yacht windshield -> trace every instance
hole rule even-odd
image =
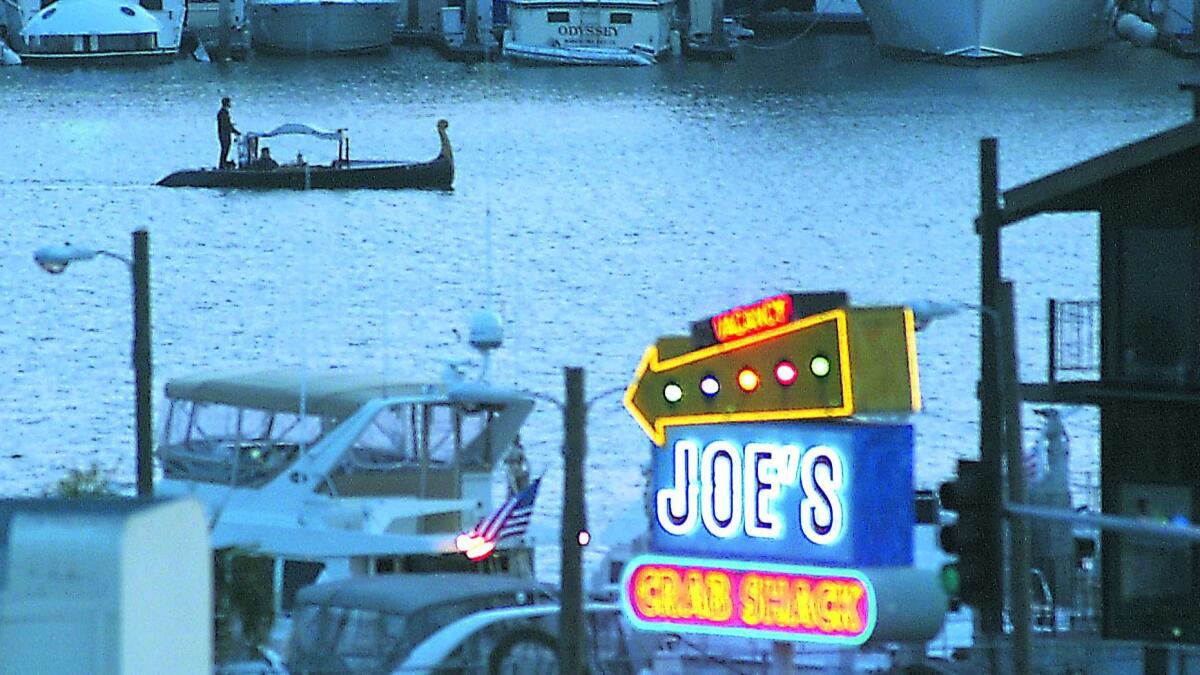
[[[175,399],[170,404],[163,441],[159,447],[159,457],[167,478],[214,483],[255,486],[263,484],[278,474],[298,457],[300,450],[315,444],[332,424],[313,415],[300,415],[292,412],[263,410]]]
[[[486,440],[482,436],[487,424],[487,414],[481,412],[469,413],[456,406],[445,404],[398,404],[382,409],[363,430],[353,444],[343,469],[348,472],[419,464],[423,456],[433,466],[459,466],[472,469],[482,468],[489,469],[494,459],[488,450]]]

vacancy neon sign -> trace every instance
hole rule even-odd
[[[642,630],[695,632],[722,635],[845,645],[860,645],[870,637],[877,622],[877,605],[873,587],[864,575],[852,570],[642,555],[633,559],[626,567],[623,580],[622,609],[633,624]]]
[[[722,343],[762,332],[786,324],[792,320],[793,309],[791,296],[785,294],[761,300],[753,304],[732,309],[711,318],[710,322],[715,338]]]

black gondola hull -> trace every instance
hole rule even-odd
[[[215,169],[184,170],[173,173],[159,181],[157,185],[170,187],[277,189],[404,189],[409,188],[451,190],[454,177],[453,160],[440,156],[429,162],[374,162],[354,161],[336,166],[284,166],[268,170],[240,168],[219,170]]]

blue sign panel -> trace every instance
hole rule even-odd
[[[911,426],[843,423],[786,422],[683,426],[670,429],[664,448],[653,447],[651,550],[665,554],[849,567],[911,566],[913,522],[912,481],[913,434]]]

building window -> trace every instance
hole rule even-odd
[[[632,25],[632,13],[628,12],[612,12],[609,17],[609,23],[613,25]]]
[[[1200,381],[1200,362],[1196,345],[1198,307],[1200,303],[1196,286],[1200,248],[1193,229],[1185,227],[1130,227],[1121,229],[1120,270],[1120,322],[1123,376],[1130,380],[1177,386]]]
[[[569,12],[563,11],[547,11],[547,23],[569,23]]]

